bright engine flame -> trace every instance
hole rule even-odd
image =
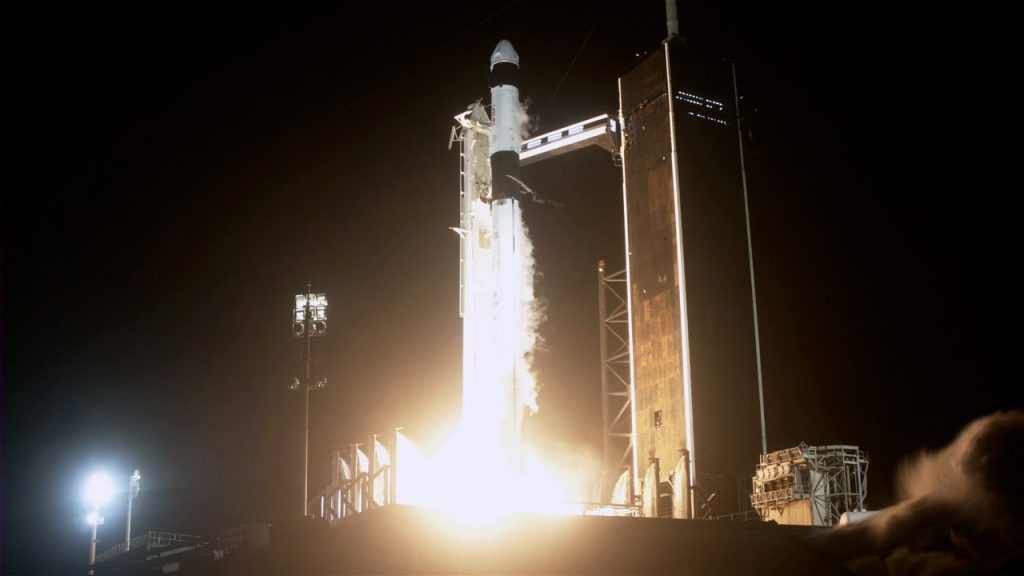
[[[569,483],[555,476],[528,447],[522,446],[521,422],[523,415],[538,411],[537,388],[531,360],[539,343],[538,328],[544,314],[534,292],[535,270],[533,248],[517,201],[489,204],[479,200],[473,204],[473,229],[479,231],[471,236],[471,277],[467,282],[473,295],[465,313],[466,331],[463,417],[455,433],[435,455],[429,457],[405,437],[399,440],[397,463],[397,503],[432,507],[463,524],[478,526],[492,523],[513,513],[581,513],[580,507],[570,505]]]
[[[580,505],[573,505],[565,482],[555,476],[530,449],[525,450],[522,463],[516,466],[484,436],[478,435],[471,427],[461,426],[434,456],[427,456],[410,440],[400,436],[397,499],[399,504],[421,505],[436,509],[458,523],[471,526],[490,525],[514,513],[581,514]]]

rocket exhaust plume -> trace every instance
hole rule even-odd
[[[900,477],[901,502],[862,521],[823,532],[814,537],[826,550],[845,562],[854,573],[864,575],[951,575],[989,573],[1014,562],[1019,565],[1024,554],[1024,467],[1021,462],[1024,439],[1024,410],[991,414],[969,424],[949,446],[935,453],[923,454],[905,466]]]

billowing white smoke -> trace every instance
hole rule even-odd
[[[516,380],[522,393],[523,403],[531,415],[539,410],[538,397],[538,386],[534,369],[534,358],[542,343],[539,333],[540,324],[546,319],[546,313],[542,301],[536,297],[535,284],[538,274],[536,270],[532,243],[526,223],[519,207],[520,213],[516,215],[516,220],[521,223],[515,240],[520,258],[521,283],[520,287],[521,311],[523,322],[520,338],[520,360],[517,364]],[[534,120],[528,113],[529,101],[521,103],[518,121],[521,138],[525,141],[536,126]],[[517,182],[525,190],[524,194],[534,194],[523,182]]]
[[[521,213],[516,215],[516,220],[522,223],[518,228],[515,240],[519,256],[520,274],[520,300],[522,323],[522,332],[518,341],[520,346],[518,353],[519,360],[516,364],[516,382],[520,389],[524,406],[533,414],[538,410],[538,388],[533,367],[534,355],[540,344],[539,327],[544,318],[544,311],[541,303],[536,297],[534,287],[536,275],[533,247],[526,225],[522,218],[521,208],[517,206]]]
[[[537,120],[529,114],[529,108],[532,102],[528,99],[520,103],[519,116],[517,119],[521,140],[525,141],[529,139],[531,134],[535,132],[537,127]]]
[[[901,502],[861,522],[827,531],[815,537],[829,552],[847,563],[848,568],[860,575],[951,575],[984,573],[999,569],[1010,560],[1024,555],[1024,410],[991,414],[973,422],[963,430],[953,443],[938,452],[923,454],[904,466],[900,478]]]

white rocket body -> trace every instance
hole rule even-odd
[[[493,122],[490,139],[492,180],[493,266],[496,289],[496,323],[497,327],[495,376],[504,384],[505,399],[502,420],[502,447],[510,453],[515,462],[520,457],[523,411],[523,393],[519,376],[522,350],[519,340],[524,331],[526,319],[523,314],[520,287],[524,281],[519,242],[522,232],[522,219],[517,195],[519,170],[521,104],[517,85],[519,60],[517,52],[507,40],[501,40],[491,55],[491,98]],[[514,69],[515,75],[511,77],[497,73],[503,69]]]
[[[501,40],[491,57],[491,90],[492,118],[488,118],[479,104],[473,106],[468,114],[458,117],[463,129],[462,265],[464,339],[463,362],[463,421],[483,442],[502,452],[503,460],[513,466],[519,463],[524,405],[532,400],[525,398],[522,375],[526,370],[522,340],[529,320],[522,294],[524,283],[533,281],[525,275],[533,273],[522,258],[524,249],[529,250],[517,197],[518,189],[521,108],[517,86],[518,56],[509,42]]]

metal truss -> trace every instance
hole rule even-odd
[[[606,504],[610,498],[612,486],[623,470],[631,469],[633,464],[632,404],[631,400],[632,378],[630,344],[627,276],[625,270],[606,274],[604,260],[598,263],[598,283],[601,366],[603,451],[604,470],[600,498]]]

